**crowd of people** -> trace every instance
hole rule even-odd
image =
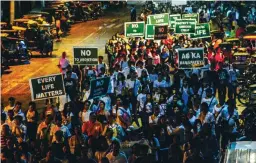
[[[65,162],[137,163],[148,162],[173,162],[177,163],[216,162],[220,159],[220,155],[225,151],[229,142],[236,141],[240,134],[239,116],[236,105],[236,80],[238,72],[229,62],[225,62],[225,53],[219,45],[221,38],[214,37],[207,39],[191,40],[185,35],[177,35],[170,32],[167,40],[157,41],[140,38],[125,38],[122,34],[117,34],[110,39],[105,47],[109,63],[104,63],[104,56],[99,56],[97,66],[85,66],[71,65],[64,51],[58,65],[64,77],[64,84],[67,95],[49,99],[45,103],[45,109],[39,114],[35,102],[30,102],[28,109],[22,107],[22,103],[13,97],[9,97],[9,104],[5,106],[1,104],[1,162],[38,162],[42,163]],[[203,47],[205,54],[205,62],[204,67],[197,69],[179,69],[176,60],[177,53],[176,48]],[[110,77],[110,81],[107,94],[98,98],[90,99],[90,81],[102,77]],[[239,37],[245,29],[238,26],[239,17],[228,16],[231,24],[236,24],[234,37]],[[229,10],[233,13],[239,12],[230,6]],[[224,29],[218,24],[214,24],[220,30]],[[215,8],[220,6],[209,6]]]

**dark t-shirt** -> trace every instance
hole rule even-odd
[[[70,97],[72,101],[72,97],[74,97],[75,96],[77,92],[76,89],[77,85],[76,84],[76,80],[71,78],[69,79],[65,78],[67,79],[64,79],[64,84],[66,92]]]

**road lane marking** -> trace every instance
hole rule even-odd
[[[114,28],[119,28],[123,26],[125,24],[122,23],[118,25]]]
[[[111,28],[116,24],[114,23],[110,25],[105,28]]]
[[[81,44],[83,42],[94,34],[96,32],[94,32],[92,33],[86,37],[82,40],[77,43],[73,44],[75,45],[73,46]]]

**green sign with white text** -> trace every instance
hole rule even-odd
[[[152,24],[155,25],[159,24],[164,25],[169,25],[169,14],[167,13],[163,13],[165,14],[158,14],[152,15],[148,15],[148,22],[149,20],[148,24]]]
[[[125,36],[126,37],[144,37],[144,31],[145,23],[143,22],[126,22],[124,26]]]
[[[155,31],[155,26],[154,25],[146,24],[146,30],[145,35],[145,39],[154,39]]]
[[[174,29],[175,27],[175,20],[177,19],[181,19],[181,15],[179,14],[174,14],[176,15],[171,15],[169,16],[169,20],[170,28]]]
[[[201,38],[206,38],[211,37],[210,32],[210,28],[209,23],[204,23],[196,25],[196,32],[195,34],[191,34],[190,37],[190,38],[194,39]]]
[[[176,49],[178,50],[178,67],[181,69],[185,69],[200,68],[204,66],[204,49],[202,48],[184,48],[180,49]]]
[[[196,21],[193,19],[176,19],[175,24],[175,33],[180,34],[194,34],[196,31]]]
[[[182,15],[182,19],[192,19],[196,20],[197,23],[199,23],[199,15],[196,13],[192,13],[194,14],[184,14]]]

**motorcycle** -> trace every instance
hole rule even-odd
[[[238,100],[241,104],[245,105],[249,103],[249,99],[254,89],[255,91],[256,87],[255,83],[256,79],[256,74],[253,72],[249,70],[246,70],[243,74],[244,77],[238,79]]]
[[[97,20],[98,18],[97,13],[92,10],[89,6],[83,6],[84,11],[88,19],[91,18],[93,20]]]

